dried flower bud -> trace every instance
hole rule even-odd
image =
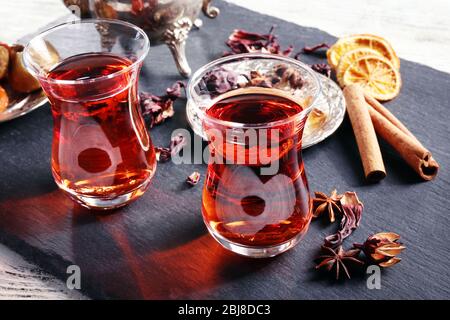
[[[199,181],[201,176],[199,172],[195,171],[189,175],[186,180],[186,183],[191,186],[195,186]]]
[[[405,248],[402,243],[396,241],[401,237],[398,234],[390,232],[381,232],[383,233],[378,233],[371,236],[362,244],[354,244],[354,247],[362,250],[364,253],[372,262],[377,264],[382,267],[389,267],[401,261],[401,259],[397,257]]]

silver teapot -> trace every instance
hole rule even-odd
[[[201,9],[207,17],[214,18],[219,14],[219,10],[215,7],[211,6],[211,0],[63,0],[64,4],[74,13],[78,15],[82,18],[101,18],[118,19],[130,22],[144,29],[153,43],[164,43],[169,47],[174,59],[179,72],[182,76],[187,77],[191,74],[191,69],[186,58],[185,49],[185,44],[189,33],[192,28],[201,26],[201,20],[198,19]],[[101,31],[106,35],[108,30]]]

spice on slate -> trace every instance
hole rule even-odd
[[[340,200],[342,197],[342,195],[338,195],[336,189],[332,191],[330,197],[321,192],[315,192],[315,198],[313,198],[313,218],[317,218],[327,212],[330,222],[334,223],[336,214],[342,212],[340,205]]]
[[[199,181],[201,176],[199,172],[195,171],[194,171],[187,177],[186,182],[187,184],[191,186],[195,186]]]
[[[359,225],[364,207],[362,202],[358,198],[355,192],[350,192],[346,191],[340,200],[340,204],[342,209],[342,217],[338,231],[334,234],[326,237],[324,246],[332,248],[335,248],[342,245],[343,240],[349,236]]]
[[[402,260],[396,256],[401,253],[405,248],[403,244],[398,241],[400,237],[398,234],[390,232],[381,232],[383,233],[378,233],[371,236],[362,244],[354,244],[354,247],[363,251],[367,258],[371,260],[371,262],[377,264],[382,267],[389,267],[396,264]]]
[[[343,250],[342,246],[339,246],[336,250],[329,247],[323,246],[322,249],[324,252],[324,254],[318,257],[319,262],[315,268],[318,269],[324,268],[330,272],[334,269],[336,273],[336,280],[339,279],[342,270],[348,278],[351,278],[350,274],[349,269],[350,264],[360,265],[364,265],[364,262],[358,259],[360,254],[360,249],[353,249],[346,251]]]
[[[185,83],[178,81],[173,85],[166,89],[166,94],[162,96],[158,96],[151,93],[145,92],[140,92],[140,103],[142,111],[143,116],[147,121],[149,128],[150,128],[163,122],[167,119],[172,117],[175,112],[173,106],[175,100],[181,96],[181,89],[185,87]]]
[[[226,45],[232,50],[229,52],[227,52],[223,55],[228,55],[244,53],[260,52],[265,53],[269,53],[281,55],[285,56],[289,56],[293,50],[293,46],[289,46],[286,50],[282,50],[277,37],[274,33],[274,27],[273,25],[268,34],[261,34],[244,31],[245,30],[235,29],[226,42]]]
[[[199,85],[201,90],[207,91],[212,95],[216,95],[224,93],[237,88],[238,86],[238,74],[230,70],[228,70],[222,67],[218,67],[211,70],[204,75]]]
[[[313,70],[330,78],[331,74],[331,68],[328,64],[324,63],[318,63],[316,64],[312,64],[311,67]]]
[[[330,46],[326,43],[322,43],[312,46],[305,46],[302,51],[306,54],[310,54],[315,52],[320,49],[325,48],[330,48]]]

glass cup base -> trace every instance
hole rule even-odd
[[[235,243],[230,241],[219,235],[212,230],[207,226],[209,232],[217,242],[221,244],[224,248],[242,256],[253,258],[267,258],[276,256],[294,247],[302,238],[305,233],[303,232],[294,237],[287,241],[278,245],[273,246],[257,247],[253,247]]]
[[[79,204],[84,207],[91,210],[110,210],[118,208],[124,206],[142,196],[149,186],[152,177],[149,177],[146,181],[136,188],[124,194],[118,195],[114,197],[98,197],[88,196],[74,192],[71,190],[69,190],[63,186],[58,184],[61,190],[68,195],[71,199]]]

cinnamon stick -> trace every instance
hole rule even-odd
[[[363,90],[356,85],[345,86],[344,92],[344,96],[346,100],[347,110],[353,129],[361,158],[365,176],[368,181],[373,182],[379,181],[385,177],[386,173],[380,149],[375,131],[364,96]]]
[[[418,173],[420,177],[427,181],[435,178],[438,172],[439,166],[438,164],[432,156],[431,152],[426,149],[420,142],[392,113],[376,100],[365,94],[365,99],[369,108],[369,113],[373,123],[376,132],[397,151],[404,160]]]

